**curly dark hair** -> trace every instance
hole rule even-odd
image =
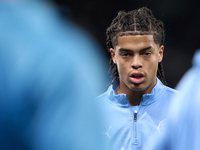
[[[116,47],[118,43],[118,38],[119,36],[130,35],[153,35],[154,41],[155,43],[159,45],[159,46],[164,45],[165,36],[164,31],[164,26],[162,22],[154,17],[152,11],[146,7],[142,7],[142,8],[135,10],[127,12],[121,11],[118,14],[116,18],[114,18],[111,24],[107,29],[106,34],[107,37],[106,42],[108,50],[111,48],[115,49],[115,45]],[[112,82],[115,82],[119,76],[118,72],[117,65],[113,63],[112,58],[110,60],[110,66],[109,73],[111,74],[111,78]],[[166,86],[166,82],[162,63],[161,61],[158,65],[157,76],[161,81]]]

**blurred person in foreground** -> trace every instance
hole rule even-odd
[[[105,93],[101,94],[97,99],[100,105],[104,114],[106,122],[104,128],[104,135],[109,147],[108,149],[119,150],[142,150],[146,144],[151,138],[152,136],[161,132],[163,127],[166,122],[166,113],[169,109],[169,105],[171,101],[171,97],[179,93],[175,90],[166,86],[165,78],[162,63],[164,47],[164,42],[165,36],[163,23],[155,18],[151,10],[145,7],[144,7],[127,12],[120,11],[115,19],[114,18],[110,26],[107,30],[107,47],[111,54],[111,65],[113,80],[113,82]]]
[[[14,149],[27,150],[103,150],[103,141],[100,136],[102,120],[98,112],[98,108],[93,101],[96,96],[102,92],[105,83],[102,77],[104,71],[102,63],[104,59],[99,47],[91,37],[77,26],[69,21],[63,21],[57,12],[54,4],[46,1],[17,0],[19,1],[0,1],[0,96],[0,149],[5,150],[12,150]]]
[[[200,50],[197,50],[194,56],[193,60],[193,64],[192,68],[187,71],[178,84],[176,88],[182,92],[182,94],[174,97],[172,101],[168,118],[169,121],[166,125],[165,131],[161,136],[159,140],[157,138],[153,138],[153,142],[152,140],[147,146],[148,149],[153,150],[199,150],[200,148],[200,142],[199,144],[200,138],[200,77],[199,79],[200,71]]]

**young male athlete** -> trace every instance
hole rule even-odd
[[[169,108],[170,98],[179,92],[166,86],[162,64],[161,62],[163,58],[164,44],[164,37],[165,39],[163,23],[155,18],[152,13],[152,11],[145,7],[128,12],[120,11],[107,30],[107,47],[111,54],[111,63],[113,82],[109,87],[107,91],[98,97],[97,100],[105,116],[106,120],[103,133],[107,139],[108,149],[119,150],[141,150],[149,139],[155,134],[162,132],[163,127],[166,122],[166,115]]]

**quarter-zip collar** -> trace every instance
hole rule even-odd
[[[119,94],[117,95],[114,90],[119,86],[119,78],[118,81],[117,81],[111,85],[110,86],[108,89],[108,95],[107,95],[110,101],[116,105],[123,107],[129,107],[129,101],[126,94]],[[156,84],[152,90],[150,94],[144,94],[140,103],[140,105],[149,105],[153,103],[158,100],[161,94],[162,94],[166,87],[163,85],[161,81],[157,78],[156,80]]]

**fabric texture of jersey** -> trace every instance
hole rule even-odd
[[[144,145],[153,135],[158,134],[162,131],[163,127],[166,123],[166,115],[168,111],[170,100],[172,96],[179,92],[175,90],[163,85],[161,81],[157,77],[157,82],[155,86],[152,90],[150,94],[144,94],[141,101],[139,106],[130,106],[129,100],[127,98],[126,94],[120,94],[116,95],[115,90],[119,84],[119,80],[115,83],[109,86],[108,90],[104,93],[97,97],[97,102],[101,108],[103,114],[107,121],[104,124],[104,131],[102,131],[106,139],[107,149],[118,150],[142,150]]]

